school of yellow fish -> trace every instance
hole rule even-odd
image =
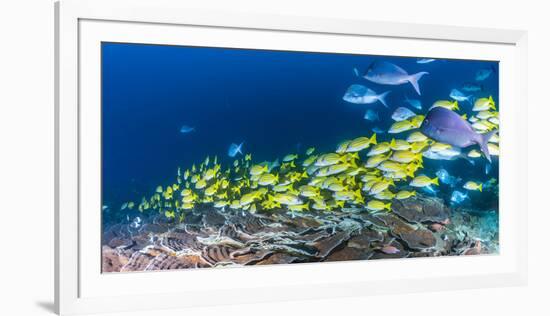
[[[164,213],[167,218],[183,220],[187,211],[201,204],[207,204],[219,209],[245,210],[253,212],[284,208],[293,211],[306,211],[310,210],[327,211],[349,207],[365,208],[372,212],[391,211],[392,201],[410,198],[416,194],[415,189],[439,184],[437,176],[432,178],[420,173],[423,167],[423,152],[429,150],[433,152],[448,150],[450,145],[436,142],[417,131],[424,119],[424,115],[417,115],[409,119],[394,123],[387,133],[396,134],[413,131],[402,139],[395,138],[385,142],[377,142],[377,133],[360,137],[340,143],[333,153],[316,153],[313,147],[306,150],[304,154],[290,154],[285,156],[280,164],[276,162],[254,163],[251,153],[233,161],[231,166],[223,168],[216,157],[207,157],[204,161],[185,170],[178,168],[176,183],[166,186],[159,186],[150,198],[143,197],[137,205],[139,211],[153,210]],[[472,109],[474,116],[464,116],[479,133],[499,128],[499,115],[492,97],[476,99]],[[459,108],[457,101],[438,100],[432,106],[442,106],[458,112]],[[495,134],[489,144],[490,155],[499,155],[499,136]],[[463,187],[468,190],[482,190],[482,184],[469,180]],[[472,159],[483,159],[479,149],[473,149],[465,154]],[[137,207],[135,202],[125,202],[121,209]]]

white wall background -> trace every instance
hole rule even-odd
[[[529,225],[529,264],[529,287],[506,288],[328,300],[195,309],[191,311],[175,312],[135,313],[131,315],[181,315],[190,313],[203,315],[288,315],[383,314],[430,315],[439,314],[450,315],[549,315],[550,281],[549,273],[550,199],[548,187],[550,112],[550,18],[544,1],[500,1],[496,0],[426,1],[395,0],[391,1],[344,0],[330,1],[267,0],[261,1],[191,1],[187,1],[190,7],[226,9],[250,12],[263,12],[305,16],[347,18],[469,26],[525,29],[529,31],[529,103],[522,104],[529,113],[529,169]],[[2,245],[0,252],[0,315],[51,315],[53,308],[53,38],[53,0],[15,0],[3,1],[0,8],[0,238]]]

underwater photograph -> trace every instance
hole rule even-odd
[[[474,255],[495,255],[499,253],[499,61],[490,61],[310,52],[103,42],[101,46],[101,165],[102,273],[127,272],[344,261]]]

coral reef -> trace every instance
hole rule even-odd
[[[415,197],[393,203],[391,212],[370,212],[360,208],[345,208],[328,212],[313,211],[303,212],[293,212],[282,209],[264,213],[254,213],[230,209],[223,211],[207,206],[193,210],[180,224],[158,215],[143,221],[147,223],[135,229],[128,223],[115,224],[104,229],[103,240],[103,272],[120,272],[234,266],[333,261],[420,257],[430,257],[446,255],[466,255],[498,253],[498,214],[476,214],[463,209],[449,209],[441,199],[419,195]]]

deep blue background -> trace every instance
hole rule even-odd
[[[142,195],[152,193],[156,185],[174,182],[178,165],[185,168],[209,155],[218,155],[228,164],[227,149],[230,143],[244,142],[243,151],[253,153],[254,161],[273,160],[288,153],[314,146],[323,151],[333,150],[338,142],[354,137],[371,134],[371,129],[375,124],[387,129],[392,122],[390,115],[396,107],[405,105],[404,96],[422,99],[425,113],[435,100],[448,98],[451,88],[459,88],[466,81],[473,81],[476,70],[494,65],[498,69],[498,62],[442,60],[427,64],[417,64],[415,58],[296,52],[111,43],[102,43],[102,155],[103,171],[102,176],[104,204],[117,204],[123,201],[140,199]],[[375,59],[384,59],[402,67],[410,73],[421,71],[431,72],[420,80],[422,96],[418,97],[410,84],[399,86],[381,86],[354,75],[353,68],[357,67],[362,75]],[[355,83],[364,84],[377,92],[392,91],[388,97],[389,111],[380,104],[358,105],[343,102],[342,97],[348,86]],[[470,168],[464,161],[426,163],[435,167],[440,165],[472,178],[478,177],[483,167]],[[483,82],[486,91],[481,96],[492,94],[498,103],[498,74]],[[363,119],[365,111],[369,107],[380,111],[381,123],[373,124]],[[195,127],[195,132],[185,134],[178,132],[183,124]]]

